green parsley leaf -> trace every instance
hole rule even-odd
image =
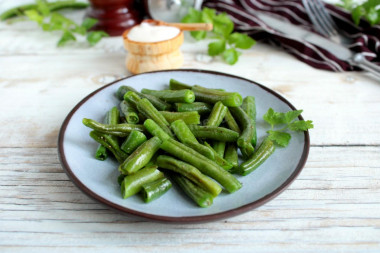
[[[85,18],[81,25],[81,27],[85,28],[85,30],[89,30],[90,29],[99,22],[97,21],[99,20],[92,18]]]
[[[63,34],[61,38],[58,42],[57,46],[60,47],[64,46],[67,42],[72,41],[76,41],[76,39],[74,35],[69,31],[66,30]]]
[[[305,121],[303,120],[298,120],[300,121],[295,121],[289,124],[288,127],[290,130],[295,131],[306,131],[314,127],[313,122],[310,120]]]
[[[39,12],[40,13],[45,17],[49,15],[50,14],[50,10],[49,8],[46,0],[36,0],[37,8],[37,9]]]
[[[380,0],[368,0],[364,2],[360,3],[356,1],[355,2],[351,0],[341,0],[337,5],[346,9],[351,12],[352,18],[356,25],[360,24],[360,19],[363,17],[373,25],[380,23]]]
[[[229,35],[228,39],[229,44],[235,44],[236,49],[237,48],[244,49],[249,49],[257,42],[250,37],[248,35],[235,32]]]
[[[109,37],[109,36],[106,32],[102,31],[91,31],[93,32],[89,32],[87,36],[87,41],[91,44],[89,45],[93,46],[99,42],[103,37]]]
[[[378,11],[373,7],[371,7],[368,11],[365,16],[368,21],[369,21],[371,25],[375,25],[379,20],[380,17]]]
[[[214,25],[213,32],[217,35],[227,38],[229,34],[233,31],[234,27],[234,25],[232,21],[225,12],[220,14],[214,17],[213,22],[214,20]]]
[[[267,112],[264,114],[263,118],[266,122],[270,124],[272,128],[273,129],[275,125],[282,124],[286,123],[285,122],[285,117],[284,113],[275,112],[272,108],[269,108]]]
[[[293,111],[289,111],[284,114],[284,122],[288,124],[290,123],[300,115],[303,111],[304,110],[295,110]]]
[[[289,133],[277,131],[269,130],[267,131],[268,135],[268,138],[273,141],[277,144],[282,147],[286,147],[289,143],[291,138],[291,136]]]
[[[213,23],[213,20],[216,15],[216,11],[215,9],[211,9],[206,7],[204,8],[203,9],[201,13],[201,21],[205,23]]]
[[[226,50],[225,50],[222,55],[224,60],[228,63],[228,64],[233,65],[237,62],[240,55],[240,52],[236,51],[236,49],[234,48],[230,48]]]
[[[27,10],[24,12],[27,17],[31,20],[37,22],[40,26],[43,23],[44,19],[44,17],[38,13],[39,12],[34,9],[30,9],[32,10]]]
[[[226,41],[224,40],[219,40],[208,44],[208,53],[210,56],[214,56],[218,55],[223,52],[225,51],[226,45]]]
[[[193,38],[197,40],[201,40],[206,38],[207,34],[207,32],[205,31],[191,31],[190,33]]]
[[[356,25],[359,25],[360,21],[360,19],[364,14],[365,16],[365,10],[363,6],[358,6],[352,10],[352,18]]]

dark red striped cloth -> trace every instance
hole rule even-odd
[[[262,41],[279,46],[300,60],[316,68],[334,71],[350,71],[355,69],[346,62],[339,59],[325,50],[309,43],[288,38],[270,28],[261,20],[254,15],[257,10],[268,13],[273,13],[286,19],[291,23],[299,25],[308,30],[315,32],[312,27],[312,23],[309,19],[301,0],[225,0],[217,1],[205,0],[203,6],[215,9],[220,12],[227,12],[235,24],[235,30],[241,32],[246,33],[256,40]],[[368,60],[380,65],[380,25],[371,26],[363,19],[358,27],[354,24],[349,13],[342,9],[333,5],[325,3],[326,6],[332,17],[342,31],[349,37],[353,39],[353,43],[348,47],[356,52],[362,52]]]

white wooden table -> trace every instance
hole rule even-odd
[[[276,199],[254,210],[229,219],[202,224],[166,224],[147,221],[135,216],[120,214],[93,200],[81,192],[69,179],[61,167],[57,155],[57,136],[62,122],[71,109],[86,95],[105,84],[131,74],[124,68],[125,54],[120,36],[106,39],[93,48],[88,48],[82,44],[56,49],[57,35],[43,32],[33,24],[24,22],[12,25],[0,24],[0,212],[0,252],[207,252],[380,252],[380,82],[363,73],[334,73],[313,69],[278,49],[262,44],[258,44],[243,54],[237,64],[232,67],[215,58],[209,63],[196,61],[197,54],[206,52],[207,44],[187,38],[182,48],[185,58],[184,68],[195,68],[220,71],[254,80],[280,93],[298,108],[304,109],[303,117],[314,120],[315,128],[310,131],[311,145],[309,157],[304,169],[296,181]],[[0,1],[0,13],[11,4],[12,0]],[[82,11],[72,17],[80,19]]]

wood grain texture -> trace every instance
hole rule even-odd
[[[275,90],[297,107],[304,109],[303,117],[314,120],[315,128],[310,133],[312,147],[306,166],[296,181],[276,199],[259,208],[232,218],[203,224],[170,224],[151,222],[135,216],[118,213],[96,202],[80,191],[68,178],[59,164],[57,152],[57,135],[63,120],[72,108],[86,95],[108,83],[131,74],[125,69],[125,54],[121,37],[107,38],[94,47],[88,49],[83,38],[79,38],[79,43],[65,48],[56,49],[57,35],[40,31],[35,24],[26,22],[9,25],[0,22],[0,169],[0,252],[200,252],[380,252],[380,83],[364,72],[335,73],[313,69],[278,49],[260,44],[245,52],[237,64],[231,67],[217,58],[211,58],[204,55],[207,50],[207,41],[195,42],[187,34],[182,49],[185,61],[183,68],[195,68],[225,72],[255,81]],[[0,12],[21,1],[2,0],[0,4]],[[69,15],[80,23],[83,14],[83,10]]]

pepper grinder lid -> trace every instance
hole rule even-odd
[[[182,18],[186,15],[191,7],[200,10],[202,4],[202,0],[146,0],[144,1],[147,14],[149,15],[151,19],[160,20],[167,22],[180,22]]]

